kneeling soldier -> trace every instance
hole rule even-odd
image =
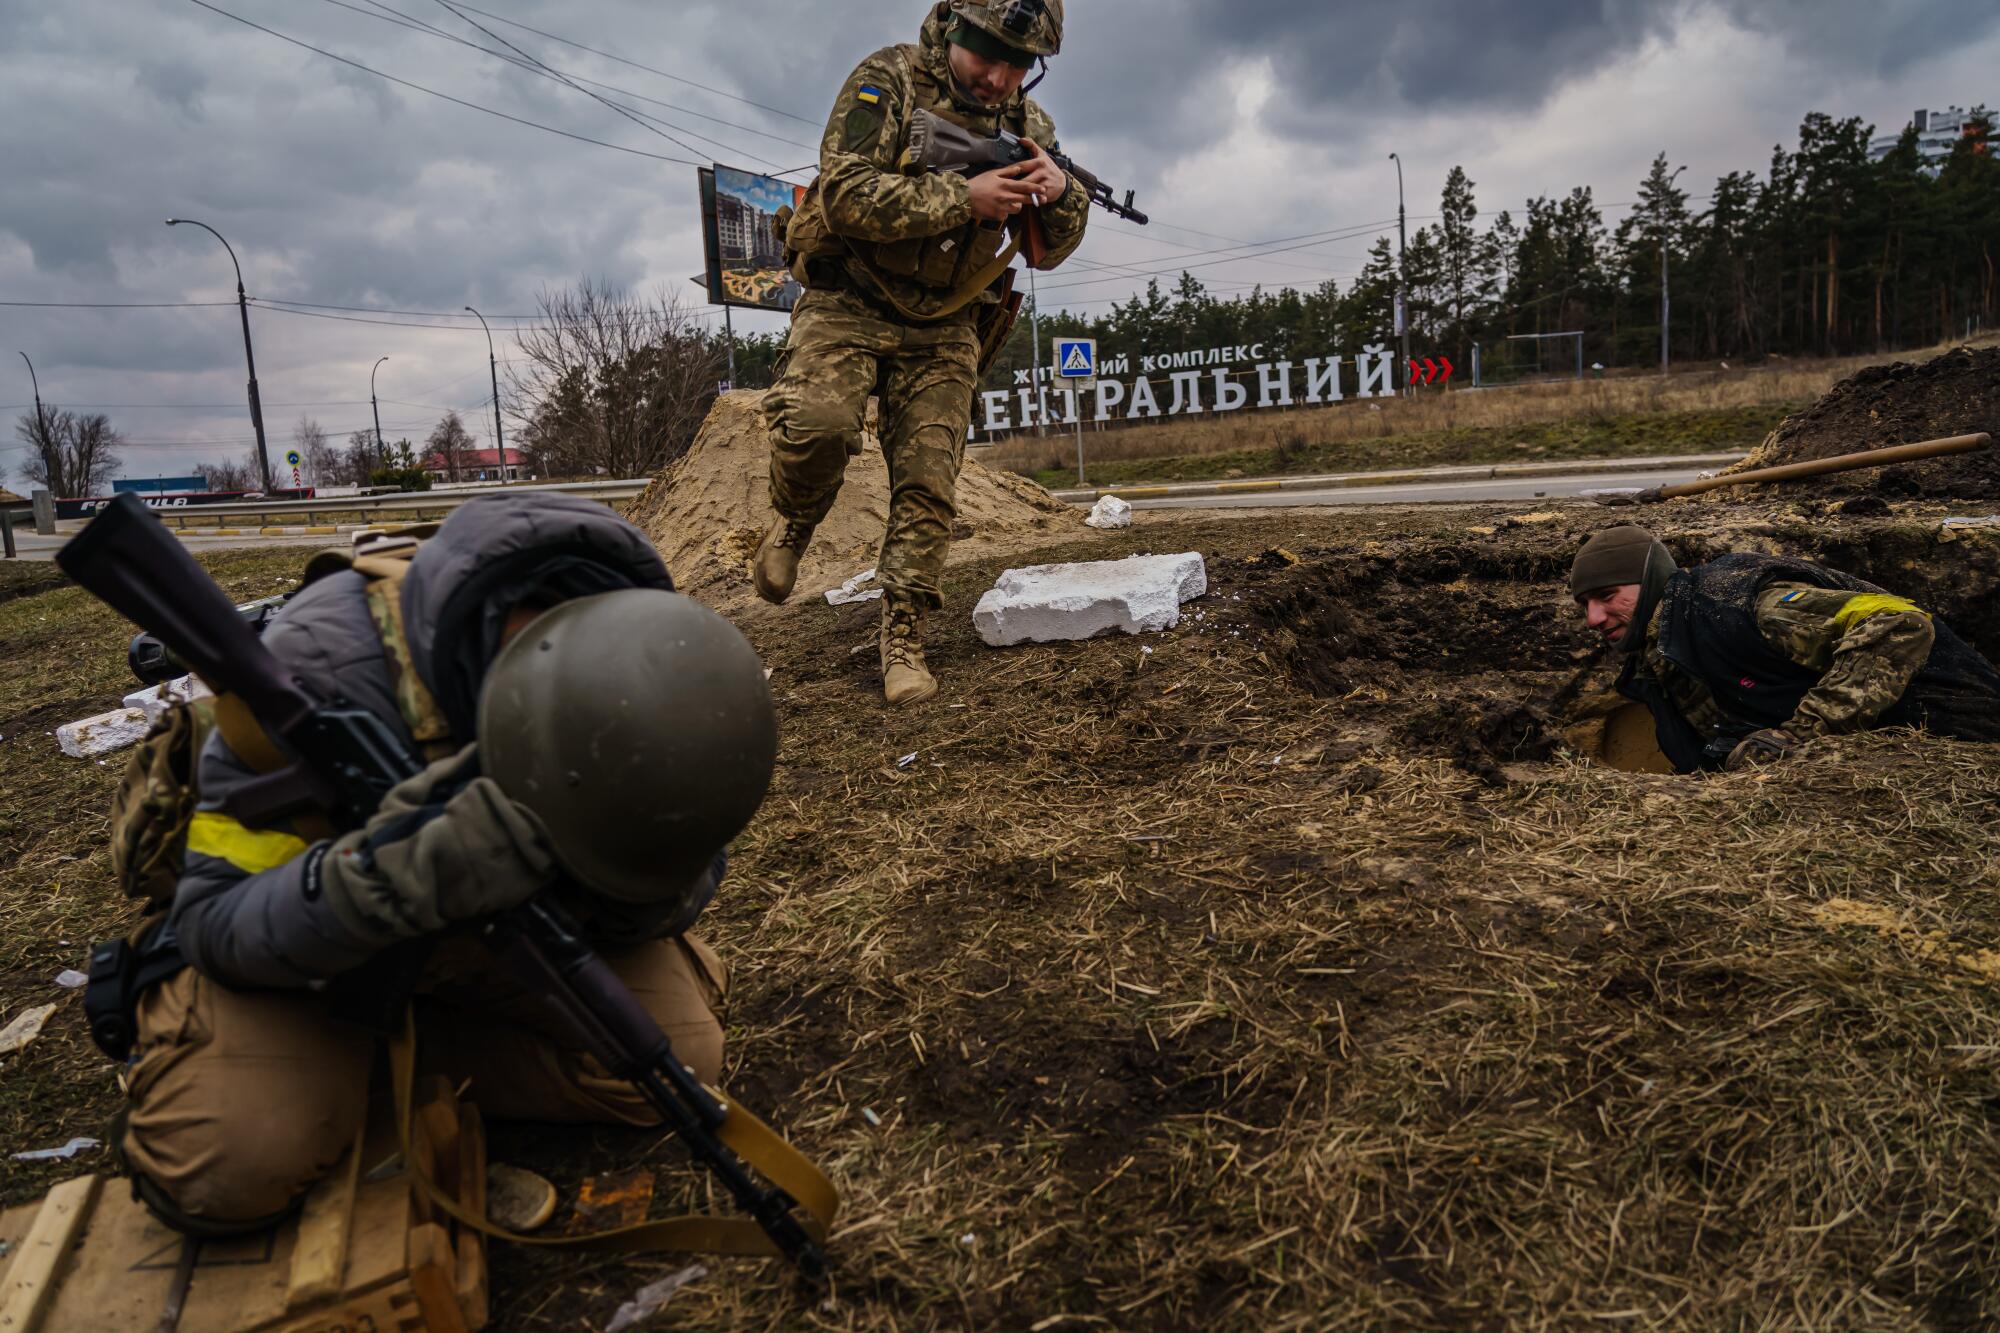
[[[1660,748],[1679,772],[1741,766],[1782,757],[1806,738],[1907,724],[1961,740],[2000,741],[2000,675],[1979,653],[1916,604],[1858,579],[1802,560],[1737,552],[1683,571],[1649,530],[1623,525],[1593,535],[1575,557],[1569,587],[1588,624],[1628,658],[1617,688],[1652,712]]]
[[[153,984],[137,996],[123,1150],[142,1198],[164,1221],[195,1234],[226,1235],[269,1225],[286,1214],[351,1145],[365,1114],[376,1032],[350,1019],[363,1002],[411,989],[421,1068],[461,1084],[489,1116],[650,1126],[658,1116],[638,1092],[563,1038],[533,990],[500,967],[470,925],[547,891],[569,910],[700,1079],[714,1083],[721,1063],[724,968],[690,929],[722,876],[722,850],[762,800],[775,752],[775,715],[756,655],[725,621],[678,594],[647,538],[598,504],[546,494],[481,497],[462,506],[405,560],[360,551],[354,568],[310,580],[265,632],[265,646],[318,693],[369,710],[431,764],[390,791],[364,828],[326,838],[308,822],[250,828],[229,815],[232,800],[285,758],[261,730],[221,708],[200,756],[184,868],[167,918],[138,943]],[[417,945],[409,982],[381,976],[386,958],[407,959]]]

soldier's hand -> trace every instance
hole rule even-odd
[[[452,924],[495,914],[522,903],[556,879],[557,866],[535,819],[476,769],[476,747],[469,746],[394,787],[365,826],[334,841],[308,876],[308,893],[320,889],[343,918],[372,936],[405,939],[438,931]]]
[[[1069,176],[1033,141],[1024,137],[1021,142],[1034,150],[1036,156],[1030,161],[1019,165],[1027,169],[1021,178],[1028,183],[1043,205],[1051,204],[1061,197],[1069,186]]]
[[[972,177],[969,182],[971,208],[974,218],[982,222],[1005,222],[1033,202],[1034,189],[1022,178],[1029,165],[1024,163],[983,173]]]
[[[1734,771],[1786,758],[1801,742],[1790,733],[1782,728],[1770,728],[1751,733],[1736,746],[1725,763],[1726,770]]]

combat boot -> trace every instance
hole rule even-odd
[[[937,692],[938,686],[926,663],[922,640],[925,610],[912,600],[885,596],[880,631],[880,656],[885,699],[890,706],[899,706],[927,699]]]
[[[778,515],[766,531],[754,556],[752,564],[753,581],[760,597],[768,602],[781,605],[794,589],[800,560],[811,538],[815,525]]]

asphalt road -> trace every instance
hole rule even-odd
[[[1327,488],[1323,490],[1286,490],[1236,494],[1134,499],[1130,502],[1136,509],[1168,509],[1398,504],[1450,501],[1467,502],[1506,501],[1573,496],[1585,490],[1656,487],[1692,481],[1701,474],[1696,469],[1563,475]]]

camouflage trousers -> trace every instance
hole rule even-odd
[[[977,376],[978,345],[971,311],[931,326],[911,326],[883,318],[859,297],[836,290],[808,291],[795,308],[779,377],[763,403],[771,444],[770,489],[774,510],[787,518],[817,524],[834,505],[848,459],[860,451],[867,399],[880,394],[879,434],[889,473],[890,502],[878,564],[879,583],[933,608],[941,605],[940,584],[955,515],[955,495]]]

